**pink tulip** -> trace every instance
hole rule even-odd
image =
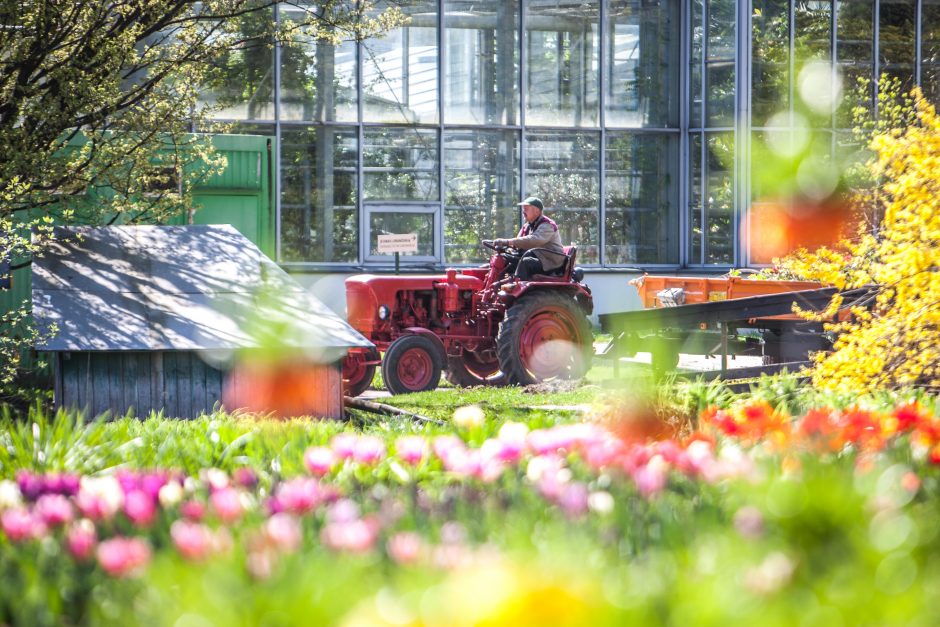
[[[149,562],[151,558],[151,550],[147,542],[139,538],[115,537],[98,544],[97,555],[98,563],[107,574],[116,577],[132,576],[139,573]]]
[[[667,481],[668,473],[668,466],[664,460],[658,456],[654,456],[646,465],[639,468],[632,475],[637,488],[641,495],[647,498],[653,497],[664,489]]]
[[[299,521],[295,517],[285,513],[279,513],[268,518],[264,525],[264,535],[272,547],[283,553],[292,553],[298,550],[302,543],[302,529]]]
[[[35,506],[34,512],[48,527],[55,527],[63,525],[71,521],[74,515],[73,508],[68,498],[60,494],[55,494],[49,493],[42,496],[38,499]]]
[[[395,448],[397,457],[409,465],[416,466],[426,457],[428,450],[428,444],[426,439],[421,436],[403,436],[396,439]]]
[[[206,507],[202,502],[194,500],[190,500],[180,504],[180,513],[185,519],[198,522],[204,519]]]
[[[423,540],[419,534],[412,532],[401,532],[394,535],[387,541],[386,548],[388,554],[391,559],[399,565],[414,564],[419,560],[425,547]]]
[[[138,489],[134,489],[125,494],[124,512],[128,519],[135,525],[139,527],[149,526],[153,521],[156,515],[157,510],[154,498],[143,491]]]
[[[91,557],[95,549],[97,543],[97,539],[95,527],[91,520],[85,519],[81,519],[70,525],[67,531],[65,540],[66,548],[70,555],[77,560],[84,561]]]
[[[240,496],[237,490],[227,487],[214,491],[210,496],[210,501],[213,509],[221,521],[227,524],[237,521],[241,516],[243,512],[243,508]]]
[[[572,518],[580,517],[587,513],[588,507],[589,492],[587,486],[580,482],[572,482],[563,487],[558,498],[558,504],[567,515]]]
[[[233,474],[233,479],[236,485],[246,488],[254,488],[258,483],[258,476],[251,468],[245,467],[238,467]]]
[[[304,462],[306,467],[310,473],[316,476],[321,477],[329,473],[337,462],[337,458],[332,449],[325,447],[311,447],[306,450],[304,454]]]
[[[376,464],[386,457],[386,448],[384,442],[381,438],[374,436],[362,436],[355,442],[353,453],[353,459],[357,462],[364,465],[372,465]]]
[[[360,518],[360,513],[359,506],[353,501],[349,499],[341,499],[329,507],[326,516],[327,521],[333,523],[345,523],[352,522]]]
[[[331,448],[337,458],[345,460],[353,457],[358,439],[357,434],[347,433],[342,433],[333,437],[331,441]]]
[[[124,505],[124,492],[120,484],[115,477],[101,477],[97,478],[85,477],[81,481],[81,486],[75,499],[77,507],[84,517],[94,520],[110,520]]]
[[[322,501],[318,480],[311,478],[299,477],[279,484],[275,492],[275,498],[283,511],[298,514],[308,513],[317,507]]]
[[[373,547],[378,534],[379,527],[377,522],[372,519],[363,519],[349,522],[335,523],[329,523],[324,526],[321,533],[321,541],[328,547],[334,550],[355,553],[360,553],[368,551]]]
[[[9,540],[13,542],[22,542],[42,537],[46,532],[46,526],[42,520],[24,507],[18,507],[3,511],[0,515],[0,527]]]
[[[171,525],[170,535],[177,550],[183,558],[192,561],[201,561],[206,559],[212,552],[214,545],[212,531],[203,524],[182,520],[177,520]]]

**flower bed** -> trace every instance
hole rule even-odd
[[[905,402],[886,409],[816,407],[794,418],[762,401],[752,399],[702,412],[699,430],[681,439],[647,441],[637,438],[628,415],[600,422],[545,424],[486,420],[478,408],[461,409],[460,427],[429,434],[375,430],[331,432],[298,450],[282,448],[276,457],[265,454],[263,433],[252,432],[259,449],[194,472],[171,468],[113,467],[86,473],[5,468],[0,487],[0,623],[103,622],[161,624],[199,617],[214,624],[382,623],[405,624],[577,624],[626,621],[707,623],[720,621],[776,623],[933,621],[932,587],[940,584],[934,465],[940,461],[940,418],[924,404]],[[235,419],[222,419],[205,436],[233,426]]]

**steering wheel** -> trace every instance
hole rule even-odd
[[[501,250],[505,250],[505,248],[498,248],[495,244],[495,240],[489,240],[485,239],[481,241],[483,246],[492,250],[497,251]]]

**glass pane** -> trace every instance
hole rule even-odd
[[[703,123],[703,96],[702,69],[704,58],[704,27],[703,23],[704,7],[703,0],[691,0],[690,31],[691,45],[689,66],[690,86],[690,126],[695,127],[701,127]]]
[[[206,84],[200,95],[200,103],[216,108],[211,115],[218,119],[247,120],[274,120],[274,46],[258,43],[259,38],[264,39],[266,34],[272,30],[274,22],[273,9],[267,8],[243,16],[238,22],[238,38],[252,43],[232,47],[208,69]]]
[[[409,213],[394,211],[372,211],[369,216],[370,239],[369,248],[369,256],[378,256],[378,234],[417,234],[418,250],[415,256],[428,257],[434,256],[434,213]]]
[[[713,0],[706,2],[693,0],[691,17],[692,41],[690,96],[691,100],[691,112],[690,125],[694,128],[705,126],[730,126],[734,124],[735,84],[735,3],[730,0]]]
[[[752,84],[752,116],[754,126],[763,126],[775,112],[789,109],[789,63],[790,59],[789,46],[789,3],[785,0],[755,0],[754,5],[752,23],[752,57],[753,61]]]
[[[480,240],[515,236],[520,224],[519,209],[515,204],[520,200],[519,177],[520,162],[518,133],[514,131],[449,131],[444,134],[445,202],[444,232],[445,250],[445,263],[485,262],[491,253],[480,245]]]
[[[838,104],[835,117],[835,128],[849,128],[853,126],[853,116],[852,109],[857,106],[871,103],[871,97],[863,98],[858,94],[860,77],[871,81],[873,70],[874,0],[838,0],[836,4],[836,22],[837,26],[836,57],[842,76],[843,93],[846,97]],[[873,94],[870,83],[866,90]]]
[[[735,66],[733,61],[722,61],[706,64],[705,70],[706,74],[707,115],[706,126],[728,127],[733,126],[735,110]]]
[[[696,133],[690,139],[690,240],[689,262],[693,264],[732,264],[734,256],[734,228],[733,215],[734,211],[733,174],[730,168],[733,163],[733,133]]]
[[[445,122],[449,124],[517,124],[519,109],[519,57],[518,34],[520,9],[518,0],[446,0],[444,5],[445,15],[445,34],[447,50],[444,92]]]
[[[284,4],[280,12],[285,41],[281,49],[280,89],[280,119],[285,120],[326,121],[357,121],[356,60],[356,41],[344,41],[338,45],[314,38],[296,25],[315,18],[310,14],[317,6],[312,4],[302,6]],[[341,6],[331,9],[341,18],[350,10],[349,5],[344,6],[339,2]]]
[[[364,122],[434,123],[438,122],[438,85],[437,0],[397,0],[393,2],[378,2],[372,14],[397,5],[409,19],[407,25],[393,29],[382,37],[368,38],[362,45]]]
[[[809,59],[829,59],[831,55],[831,36],[832,4],[831,0],[825,1],[816,0],[812,2],[796,2],[794,7],[795,29],[795,51],[799,61],[805,61]]]
[[[579,247],[578,258],[584,264],[599,264],[599,139],[597,133],[545,132],[527,135],[526,154],[526,166],[527,188],[524,194],[540,197],[545,205],[546,215],[557,222],[564,245],[572,243]]]
[[[705,182],[704,212],[705,264],[732,264],[734,259],[733,186],[733,175],[731,169],[734,157],[734,149],[733,134],[709,134],[706,141],[705,168],[704,178]]]
[[[437,131],[411,128],[366,128],[364,132],[364,197],[368,200],[439,200],[438,173]]]
[[[916,13],[915,0],[881,0],[879,15],[879,54],[881,61],[881,71],[900,79],[904,91],[908,91],[913,87],[915,52]]]
[[[700,264],[704,262],[703,251],[703,200],[704,196],[702,148],[703,144],[703,133],[695,133],[690,138],[690,161],[689,226],[690,230],[689,239],[689,264]]]
[[[358,147],[356,129],[320,126],[298,129],[282,129],[281,146],[281,252],[283,261],[338,262],[356,262],[358,257],[358,220],[356,196],[357,183],[356,168]]]
[[[708,0],[707,5],[707,55],[709,59],[728,58],[734,59],[736,44],[735,38],[736,10],[736,2],[732,0]]]
[[[530,4],[526,23],[528,60],[525,81],[527,104],[527,123],[536,125],[593,126],[598,125],[598,38],[599,2],[571,4],[563,0],[545,0]]]
[[[633,0],[611,0],[608,8],[606,82],[606,121],[609,126],[651,127],[675,127],[678,121],[678,106],[679,39],[678,34],[679,14],[675,4],[662,0],[658,2],[638,3]]]
[[[924,0],[921,11],[922,44],[921,49],[922,62],[921,71],[921,84],[926,98],[936,106],[940,101],[940,0]]]
[[[871,63],[873,59],[874,13],[874,5],[873,0],[838,0],[836,17],[837,27],[836,56],[839,61],[864,62]]]
[[[678,170],[678,135],[619,133],[612,132],[607,135],[605,155],[606,175],[605,264],[635,264],[678,263],[679,241],[677,180],[668,173]]]

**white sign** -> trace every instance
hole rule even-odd
[[[417,233],[410,233],[408,234],[379,234],[377,250],[378,254],[405,253],[417,253],[418,249],[418,237]]]

